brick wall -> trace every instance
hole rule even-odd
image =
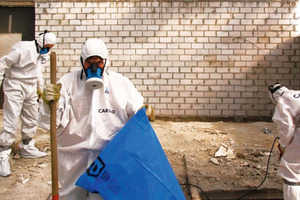
[[[82,43],[88,38],[101,38],[106,42],[109,52],[111,64],[110,69],[121,73],[130,79],[145,98],[145,102],[154,105],[157,115],[162,117],[211,119],[216,118],[254,119],[271,118],[275,106],[269,101],[267,86],[278,81],[293,89],[300,89],[300,74],[299,65],[300,57],[298,1],[279,2],[247,1],[189,1],[185,2],[177,1],[168,2],[160,1],[142,2],[138,1],[126,2],[60,2],[42,2],[36,3],[36,28],[37,34],[47,29],[55,33],[58,38],[58,43],[53,50],[57,53],[58,78],[70,71],[81,69],[79,59]],[[43,73],[49,83],[49,66]]]

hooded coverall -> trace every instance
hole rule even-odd
[[[60,200],[98,200],[103,198],[98,194],[93,194],[75,185],[75,183],[80,176],[91,164],[114,136],[139,109],[143,104],[143,98],[130,81],[125,77],[115,72],[105,70],[103,76],[103,87],[96,90],[88,90],[85,86],[85,76],[82,80],[80,79],[81,71],[72,72],[63,76],[58,82],[62,84],[57,110],[57,126],[58,162],[59,180],[62,186],[59,192]],[[45,128],[50,126],[44,122],[49,122],[47,115],[49,108],[45,103],[40,110],[40,125]]]
[[[0,146],[9,146],[15,142],[16,134],[18,128],[19,116],[22,122],[21,129],[22,139],[30,139],[35,136],[37,127],[38,106],[37,99],[37,86],[43,84],[42,71],[43,66],[41,63],[41,57],[37,50],[35,41],[22,41],[13,46],[12,51],[7,55],[0,59],[0,84],[3,78],[3,74],[5,73],[5,78],[3,82],[4,99],[3,110],[4,120],[3,125],[3,129],[0,134]]]
[[[279,168],[278,173],[284,180],[284,184],[283,188],[284,192],[284,200],[300,200],[300,91],[287,90],[280,96],[275,97],[277,102],[274,115],[272,119],[278,126],[278,131],[280,139],[280,144],[285,147],[285,151],[281,159]]]

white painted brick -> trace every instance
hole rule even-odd
[[[40,19],[44,20],[48,20],[52,19],[52,18],[51,14],[42,14],[41,16],[40,14]]]
[[[76,6],[76,3],[75,5],[71,2],[62,2],[62,7],[70,8],[74,6]]]
[[[265,10],[266,9],[257,7],[252,9],[253,11],[253,13],[264,13]],[[266,18],[267,18],[267,17],[266,16]]]
[[[223,25],[221,28],[222,31],[232,31],[233,30],[233,26],[231,25]]]

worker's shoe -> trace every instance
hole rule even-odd
[[[45,157],[47,153],[39,151],[35,146],[34,144],[35,144],[33,140],[29,140],[31,141],[27,144],[27,142],[24,142],[24,139],[23,142],[19,144],[21,150],[20,155],[21,153],[21,157],[26,158],[36,158]]]
[[[9,160],[11,151],[13,151],[10,148],[6,147],[0,147],[0,176],[5,177],[11,174]]]

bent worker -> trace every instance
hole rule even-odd
[[[282,177],[284,182],[283,187],[284,200],[296,200],[300,199],[300,150],[299,152],[300,146],[300,91],[290,90],[278,83],[274,85],[269,87],[269,92],[272,102],[276,104],[275,112],[272,119],[277,125],[280,140],[278,146],[281,158],[278,174]]]
[[[50,84],[45,86],[43,97],[44,103],[41,108],[40,115],[41,113],[40,123],[41,127],[49,128],[47,118],[49,111],[49,106],[46,105],[49,101],[58,100],[57,107],[57,118],[56,122],[57,128],[58,161],[59,181],[62,187],[59,192],[59,196],[60,200],[98,200],[103,198],[98,194],[91,193],[75,185],[76,181],[80,176],[85,171],[114,136],[126,123],[143,105],[143,98],[128,78],[125,77],[118,73],[108,70],[109,63],[107,47],[103,41],[99,39],[88,39],[83,46],[80,59],[83,69],[80,71],[71,72],[61,77],[57,84]],[[147,106],[149,112],[152,106]],[[154,119],[153,111],[152,114],[152,119]]]
[[[22,141],[20,144],[20,153],[23,158],[35,158],[44,157],[46,154],[40,151],[35,147],[35,143],[32,139],[36,134],[37,127],[38,107],[38,95],[41,94],[43,82],[42,73],[43,67],[48,57],[49,50],[53,47],[56,42],[56,36],[52,33],[45,31],[36,40],[30,41],[22,41],[14,45],[10,53],[0,59],[0,86],[3,79],[3,89],[4,94],[3,115],[4,117],[3,128],[0,134],[0,176],[7,176],[11,174],[9,160],[11,150],[10,146],[15,142],[16,137],[16,133],[18,129],[19,117],[21,120],[21,136]]]

